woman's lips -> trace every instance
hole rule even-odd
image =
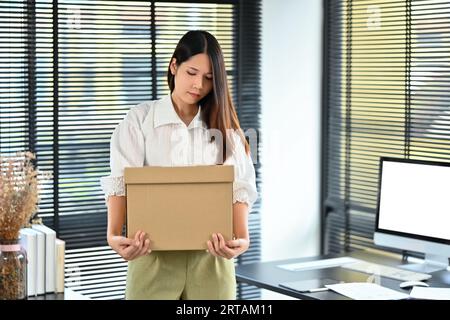
[[[187,92],[194,98],[198,98],[201,96],[198,94],[194,94],[196,93]]]

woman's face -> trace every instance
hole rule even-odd
[[[175,78],[174,94],[180,99],[187,104],[196,104],[212,90],[213,84],[213,78],[210,60],[207,54],[203,53],[193,56],[177,67],[175,59],[171,62],[170,69]]]

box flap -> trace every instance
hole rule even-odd
[[[125,184],[137,184],[178,183],[207,183],[230,182],[234,182],[234,166],[230,165],[203,165],[199,166],[164,167],[158,166],[132,167],[125,168],[124,175]]]

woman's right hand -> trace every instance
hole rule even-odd
[[[128,261],[130,261],[139,257],[151,253],[150,244],[150,240],[147,238],[146,240],[146,234],[142,231],[137,231],[135,235],[134,239],[121,236],[112,236],[108,237],[108,243],[114,251],[115,251],[123,258]]]

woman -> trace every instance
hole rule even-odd
[[[248,213],[257,197],[254,168],[251,160],[249,147],[243,135],[229,92],[223,55],[219,43],[210,33],[203,31],[189,31],[180,40],[170,61],[168,72],[168,83],[171,93],[159,100],[144,102],[131,109],[115,129],[111,138],[111,175],[100,180],[106,196],[108,209],[108,224],[107,237],[109,245],[129,263],[126,290],[126,299],[235,299],[236,286],[233,259],[247,250],[250,244],[248,228]],[[212,234],[207,243],[208,251],[151,251],[148,236],[139,230],[133,239],[121,236],[125,218],[125,199],[123,172],[125,167],[207,165],[214,164],[235,165],[235,180],[233,184],[233,231],[235,239],[226,242],[221,234]]]

